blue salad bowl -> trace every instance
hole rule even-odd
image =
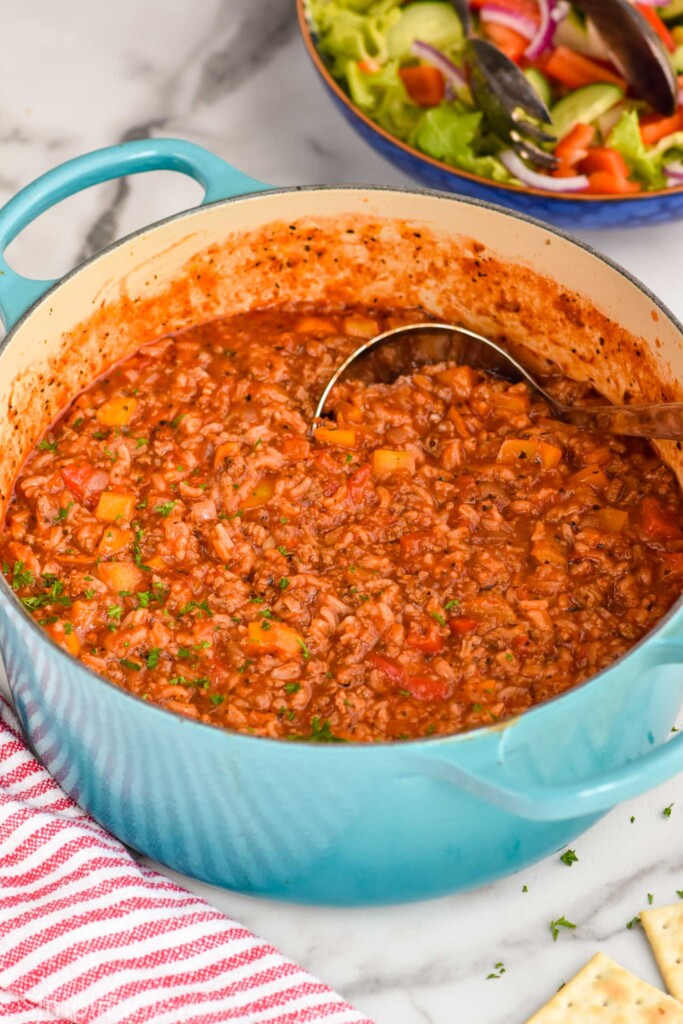
[[[667,222],[683,218],[683,184],[670,188],[621,196],[552,193],[527,186],[496,182],[460,169],[423,153],[390,133],[360,110],[331,74],[317,47],[315,32],[307,12],[307,0],[297,0],[298,21],[305,48],[332,101],[355,131],[382,156],[416,181],[429,187],[503,205],[557,225],[574,229],[602,229],[612,227],[641,226]]]
[[[189,142],[166,139],[130,142],[74,159],[37,179],[0,209],[0,308],[9,332],[0,345],[0,516],[4,515],[16,474],[45,429],[80,390],[114,363],[155,337],[224,315],[297,302],[426,307],[435,314],[552,360],[571,376],[590,377],[609,399],[656,400],[663,393],[683,399],[683,327],[650,293],[607,259],[537,221],[473,200],[421,190],[350,187],[270,189]],[[464,734],[376,744],[290,742],[228,732],[151,705],[100,677],[51,640],[0,576],[0,644],[13,698],[28,740],[50,772],[73,798],[127,844],[179,871],[243,892],[302,902],[351,905],[413,900],[473,887],[512,873],[568,844],[612,807],[683,770],[683,733],[671,733],[683,698],[683,608],[680,602],[626,655],[586,683],[513,719]],[[56,202],[90,185],[127,174],[162,169],[187,172],[206,188],[201,206],[161,221],[109,246],[58,282],[21,278],[4,259],[5,248],[25,226]],[[683,479],[683,454],[667,441],[660,454]]]

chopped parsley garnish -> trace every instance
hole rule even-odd
[[[93,432],[92,437],[97,440],[107,439],[108,432],[99,430]]]
[[[302,655],[304,660],[310,659],[311,653],[305,641],[301,637],[297,637],[297,642],[302,651]]]
[[[123,610],[123,607],[119,605],[111,605],[106,611],[108,618],[114,622],[120,622]]]
[[[171,420],[169,424],[170,428],[176,429],[186,414],[183,413],[178,415]]]
[[[672,812],[673,802],[671,804],[666,807],[663,811],[663,815],[668,818],[670,817]]]
[[[283,525],[287,524],[289,520],[288,521],[288,517],[284,516],[281,516],[280,519],[280,523]]]
[[[153,647],[148,653],[146,660],[146,665],[148,669],[152,669],[156,668],[159,662],[160,657],[161,653],[161,649],[157,647]]]
[[[225,699],[224,695],[218,694],[211,694],[210,697],[211,700],[214,705],[219,705],[223,703]]]
[[[284,686],[285,692],[290,693],[294,693],[298,692],[301,688],[301,683],[289,683]]]
[[[280,589],[284,590],[288,587],[290,583],[290,579],[286,576],[282,576],[279,581],[279,585]]]
[[[92,600],[96,595],[96,591],[92,589],[88,588],[84,590],[84,595],[87,600]]]
[[[58,621],[58,615],[51,615],[51,616],[38,620],[40,625],[47,625],[52,624]]]
[[[525,883],[522,887],[522,893],[528,893],[528,887]]]
[[[575,929],[576,925],[566,919],[567,918],[563,915],[555,921],[550,921],[550,927],[554,941],[557,941],[560,928]]]
[[[43,439],[37,444],[37,448],[42,451],[49,451],[55,453],[58,449],[58,444],[55,442],[51,442],[45,439]]]
[[[627,929],[630,930],[637,926],[641,924],[641,920],[640,916],[636,916],[629,921],[626,926]]]
[[[574,850],[568,849],[559,859],[565,864],[570,867],[571,867],[573,863],[578,862],[578,858],[576,855]]]
[[[73,422],[72,427],[72,429],[78,430],[83,423],[84,422],[83,417],[79,417]]]
[[[137,567],[148,572],[152,572],[152,568],[142,562],[141,543],[144,533],[144,532],[139,523],[135,522],[131,524],[134,532],[135,538],[132,545],[134,560]]]
[[[137,449],[149,443],[147,438],[140,437],[135,439],[136,443],[136,449]]]
[[[399,694],[405,697],[411,697],[412,693],[408,690],[404,689],[399,689]]]
[[[56,523],[63,521],[67,518],[69,512],[74,505],[74,501],[70,501],[65,507],[60,508],[56,516],[52,522]]]
[[[262,445],[262,439],[259,437],[256,441],[253,446],[255,449]]]
[[[127,669],[135,671],[140,671],[142,666],[135,662],[125,659],[118,659],[121,666]]]
[[[192,653],[191,650],[185,647],[180,647],[177,653],[177,657],[184,659],[192,657]]]
[[[153,510],[166,519],[171,513],[178,503],[176,500],[169,500],[155,507]]]
[[[329,719],[327,719],[321,724],[318,716],[314,716],[311,721],[311,735],[305,738],[315,742],[345,742],[342,738],[336,736],[332,733]]]
[[[348,453],[345,458],[345,461],[347,464],[352,462],[353,458],[353,456],[349,453]]]
[[[209,617],[213,617],[213,613],[209,607],[207,600],[205,599],[200,602],[192,600],[182,607],[177,613],[177,617],[181,617],[193,610],[199,610],[205,612]]]
[[[447,611],[451,610],[457,607],[460,603],[459,599],[453,599],[444,604],[444,609]]]
[[[277,548],[278,552],[284,557],[291,557],[292,553],[287,551],[286,547],[283,545],[279,545]]]
[[[22,587],[27,587],[33,585],[35,578],[33,572],[26,568],[23,561],[15,561],[12,571],[12,588],[15,592]],[[8,573],[10,568],[5,561],[3,564],[3,572]]]
[[[436,612],[430,613],[431,617],[442,627],[446,627],[447,624],[445,618],[441,614]]]

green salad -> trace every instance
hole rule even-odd
[[[405,4],[398,0],[307,0],[319,53],[332,75],[360,111],[393,136],[419,151],[455,168],[500,183],[539,188],[554,192],[625,195],[683,185],[683,107],[679,101],[673,116],[660,115],[633,91],[612,53],[592,25],[568,0],[469,0],[473,35],[486,39],[517,65],[550,112],[553,124],[546,126],[553,140],[540,142],[541,149],[555,157],[555,168],[543,168],[521,158],[472,99],[464,28],[454,6],[446,0],[418,0]],[[667,6],[635,5],[645,21],[655,30],[675,76],[683,73],[683,0],[675,0]]]

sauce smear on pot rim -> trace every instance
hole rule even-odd
[[[434,365],[387,385],[348,382],[335,389],[334,419],[309,439],[307,429],[316,398],[335,367],[363,338],[422,316],[416,312],[322,311],[302,309],[255,312],[221,320],[146,345],[79,396],[32,452],[17,479],[0,542],[3,573],[25,607],[53,639],[90,668],[144,699],[201,721],[256,735],[322,742],[374,742],[453,733],[505,719],[576,685],[612,663],[652,627],[680,595],[683,576],[683,504],[674,476],[645,442],[604,435],[559,422],[524,384],[511,385],[464,366]],[[586,387],[555,376],[544,383],[564,401],[592,401]]]

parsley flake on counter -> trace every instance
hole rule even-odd
[[[668,818],[671,817],[673,802],[672,803],[665,808],[664,808],[663,812],[662,812],[664,816]]]
[[[641,924],[641,920],[640,916],[636,916],[629,921],[626,926],[627,930],[631,930]]]
[[[647,896],[648,904],[651,905],[653,904],[653,900],[654,898],[652,893],[648,893]]]
[[[528,893],[528,887],[525,883],[522,887],[522,893]]]
[[[505,972],[506,974],[506,969],[501,961],[494,965],[494,971],[490,973],[486,976],[486,980],[495,979],[500,979]]]
[[[557,941],[560,928],[575,929],[577,925],[569,921],[563,915],[555,920],[550,922],[550,927],[554,942]]]
[[[559,859],[565,864],[570,867],[579,859],[576,855],[574,850],[568,849]]]

